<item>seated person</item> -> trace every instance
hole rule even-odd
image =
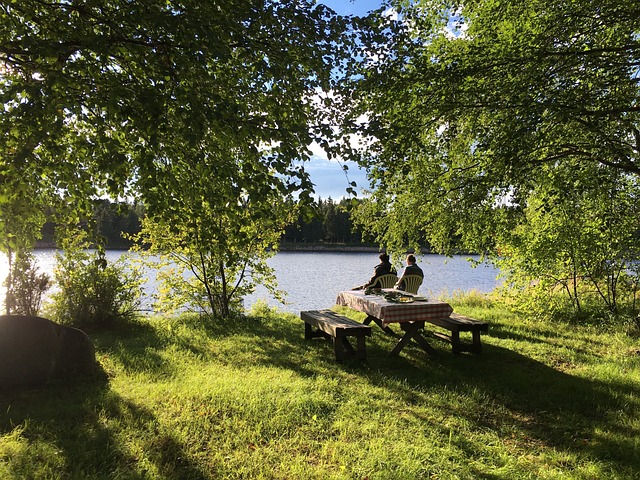
[[[361,290],[369,287],[376,288],[381,288],[377,281],[378,277],[388,274],[392,274],[397,275],[397,272],[390,262],[389,254],[384,253],[379,254],[380,263],[374,267],[374,273],[367,283],[363,285],[353,288],[353,290]]]
[[[406,259],[406,267],[405,267],[402,275],[397,283],[396,282],[395,288],[399,290],[404,290],[405,286],[403,279],[405,276],[412,275],[417,275],[424,278],[424,275],[422,269],[416,265],[416,260],[415,255],[409,254]]]

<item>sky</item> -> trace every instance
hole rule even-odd
[[[320,147],[312,146],[313,155],[310,162],[305,167],[309,173],[312,181],[315,185],[315,198],[330,199],[338,200],[349,196],[346,190],[349,186],[349,182],[356,182],[356,189],[359,197],[361,189],[368,186],[365,173],[355,164],[351,162],[345,162],[349,169],[346,176],[340,163],[334,160],[328,160],[326,155]],[[318,2],[326,5],[340,15],[364,15],[370,11],[381,6],[381,0],[318,0]]]
[[[380,7],[382,2],[379,0],[318,0],[318,2],[328,6],[333,9],[337,13],[343,15],[363,15],[374,9]]]

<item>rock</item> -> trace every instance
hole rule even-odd
[[[97,370],[94,347],[88,336],[79,329],[58,324],[42,317],[17,315],[0,315],[0,389],[19,386],[36,386],[41,385],[54,378],[63,378],[70,379],[91,374]]]

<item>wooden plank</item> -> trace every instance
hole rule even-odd
[[[381,320],[376,317],[369,315],[368,315],[363,322],[364,325],[368,325],[372,322],[373,322],[381,328],[384,332],[393,337],[398,337],[398,336],[389,326],[385,326]]]
[[[327,309],[328,310],[310,311],[303,311],[299,314],[306,324],[312,325],[333,337],[352,336],[371,336],[371,327],[362,324]]]
[[[452,313],[449,318],[458,322],[465,325],[469,326],[471,331],[476,330],[482,331],[484,332],[488,332],[488,323],[483,321],[464,316],[456,313]],[[465,331],[464,329],[460,331]]]
[[[449,317],[427,320],[428,322],[454,332],[469,331],[471,332],[478,331],[488,332],[488,325],[486,322],[480,321],[460,315],[452,313]]]
[[[477,353],[481,353],[482,348],[480,332],[488,332],[488,323],[460,315],[452,313],[449,317],[439,319],[427,320],[432,324],[449,330],[451,334],[447,335],[437,332],[432,333],[437,337],[450,342],[454,353],[468,352]],[[460,342],[460,332],[471,332],[473,341],[469,344]]]
[[[323,331],[313,327],[310,323],[305,322],[305,339],[309,339],[321,337],[329,340],[333,338],[331,335]]]
[[[309,339],[317,337],[323,337],[332,342],[333,349],[335,357],[338,362],[348,359],[366,360],[366,351],[365,336],[371,336],[371,327],[364,325],[342,316],[330,310],[321,310],[319,311],[303,311],[300,315],[305,323],[305,338]],[[348,340],[347,336],[353,336],[357,337],[357,348],[353,347]]]
[[[411,340],[415,341],[418,345],[421,348],[431,355],[436,355],[436,350],[421,336],[420,331],[424,326],[424,321],[417,321],[415,322],[403,322],[400,324],[401,328],[405,333],[389,355],[398,355],[407,344]]]

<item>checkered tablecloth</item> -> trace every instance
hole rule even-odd
[[[386,300],[382,296],[376,295],[365,295],[364,291],[360,290],[346,291],[339,292],[335,304],[349,307],[355,310],[364,312],[381,320],[385,326],[390,323],[403,322],[420,321],[448,317],[454,310],[448,303],[436,300],[420,301],[415,301],[411,303],[393,303]]]

